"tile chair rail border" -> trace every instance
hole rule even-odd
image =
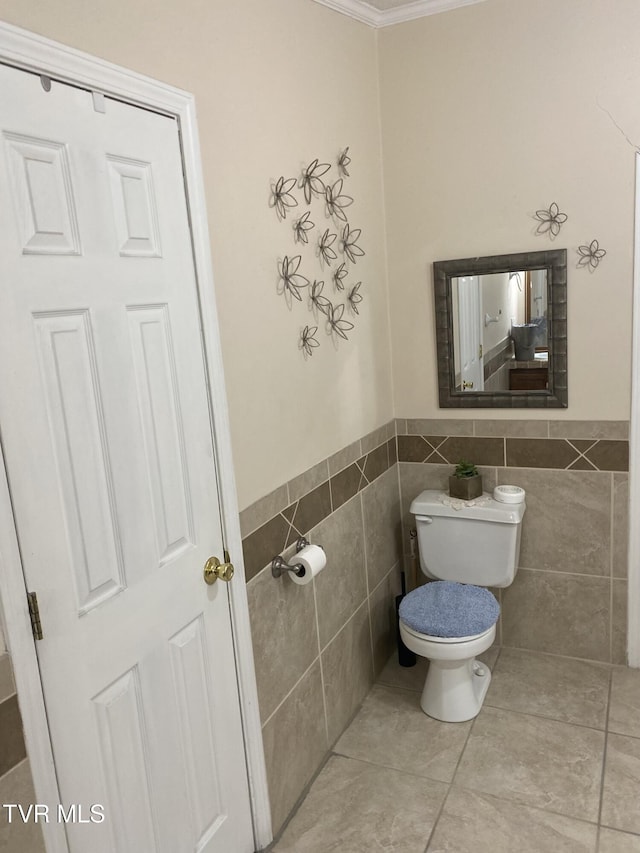
[[[280,553],[292,545],[299,535],[303,535],[398,462],[419,462],[428,464],[451,465],[463,457],[470,457],[480,466],[532,468],[560,470],[626,472],[629,466],[629,421],[562,420],[451,419],[447,418],[415,419],[396,418],[358,439],[258,500],[240,512],[247,583],[266,566],[275,553]]]
[[[393,427],[393,422],[380,429],[386,434],[384,440],[367,452],[360,453],[344,467],[332,474],[329,459],[307,472],[317,480],[317,468],[326,466],[326,477],[299,497],[276,510],[274,500],[271,501],[272,515],[264,522],[243,537],[243,546],[246,582],[250,581],[269,564],[274,555],[282,553],[295,543],[298,537],[306,534],[348,501],[392,468],[397,462],[396,439],[394,434],[386,438],[387,429]],[[264,500],[267,507],[271,497],[282,500],[289,492],[281,487]],[[241,527],[243,513],[253,513],[253,506],[241,513]]]
[[[397,436],[397,456],[399,462],[413,462],[444,465],[455,465],[460,458],[471,459],[476,465],[494,467],[531,468],[584,471],[629,472],[629,443],[627,439],[579,438],[527,438],[490,436],[421,434],[404,433]]]

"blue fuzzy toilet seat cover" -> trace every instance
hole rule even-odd
[[[400,618],[410,628],[418,632],[432,636],[446,638],[466,637],[484,633],[496,623],[500,613],[500,606],[492,593],[485,588],[448,581],[435,581],[419,587],[405,596],[400,604],[399,611]]]

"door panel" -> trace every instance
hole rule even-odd
[[[158,564],[162,566],[194,545],[194,520],[189,496],[190,490],[185,448],[183,419],[176,379],[176,362],[171,333],[168,304],[152,306],[127,306],[137,395],[141,418],[145,455],[152,497],[153,518],[157,544]]]
[[[156,207],[151,164],[110,155],[106,157],[109,165],[115,224],[120,255],[124,257],[161,257],[157,208]]]
[[[17,223],[21,235],[22,251],[26,254],[80,254],[79,233],[72,190],[67,150],[63,144],[27,136],[5,132],[4,136]]]
[[[176,121],[108,98],[105,113],[95,112],[91,93],[55,82],[45,93],[37,76],[0,65],[0,271],[0,427],[27,587],[38,592],[44,635],[37,649],[62,803],[105,806],[103,823],[67,824],[71,853],[240,852],[254,850],[227,587],[221,582],[207,588],[201,574],[206,558],[223,550],[197,293]]]
[[[93,699],[104,768],[104,774],[111,806],[118,815],[118,819],[113,828],[117,849],[155,850],[157,846],[154,830],[155,820],[152,809],[150,785],[147,776],[144,729],[140,682],[138,670],[135,666]]]
[[[51,445],[55,459],[60,491],[60,502],[69,543],[68,568],[73,577],[79,615],[84,613],[103,602],[123,588],[123,565],[118,525],[113,498],[113,478],[105,434],[103,410],[95,367],[95,352],[88,311],[34,315],[34,330]]]
[[[477,392],[484,390],[484,382],[483,365],[481,353],[481,331],[480,320],[481,310],[479,276],[463,276],[457,278],[458,286],[459,314],[459,330],[461,377],[461,390]]]
[[[210,677],[211,668],[206,641],[206,630],[200,617],[181,630],[170,640],[172,670],[175,690],[178,698],[180,721],[180,740],[187,770],[188,797],[192,813],[192,820],[201,836],[212,828],[218,815],[224,812],[221,800],[223,788],[217,759],[209,709],[212,705],[213,688]]]

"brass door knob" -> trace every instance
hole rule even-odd
[[[203,573],[205,582],[209,585],[213,584],[219,579],[229,583],[234,574],[234,565],[230,562],[221,563],[217,557],[214,556],[209,558],[205,564]]]

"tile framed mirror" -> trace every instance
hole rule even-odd
[[[440,261],[433,264],[439,397],[440,408],[566,408],[568,404],[567,357],[567,249],[549,250]]]

